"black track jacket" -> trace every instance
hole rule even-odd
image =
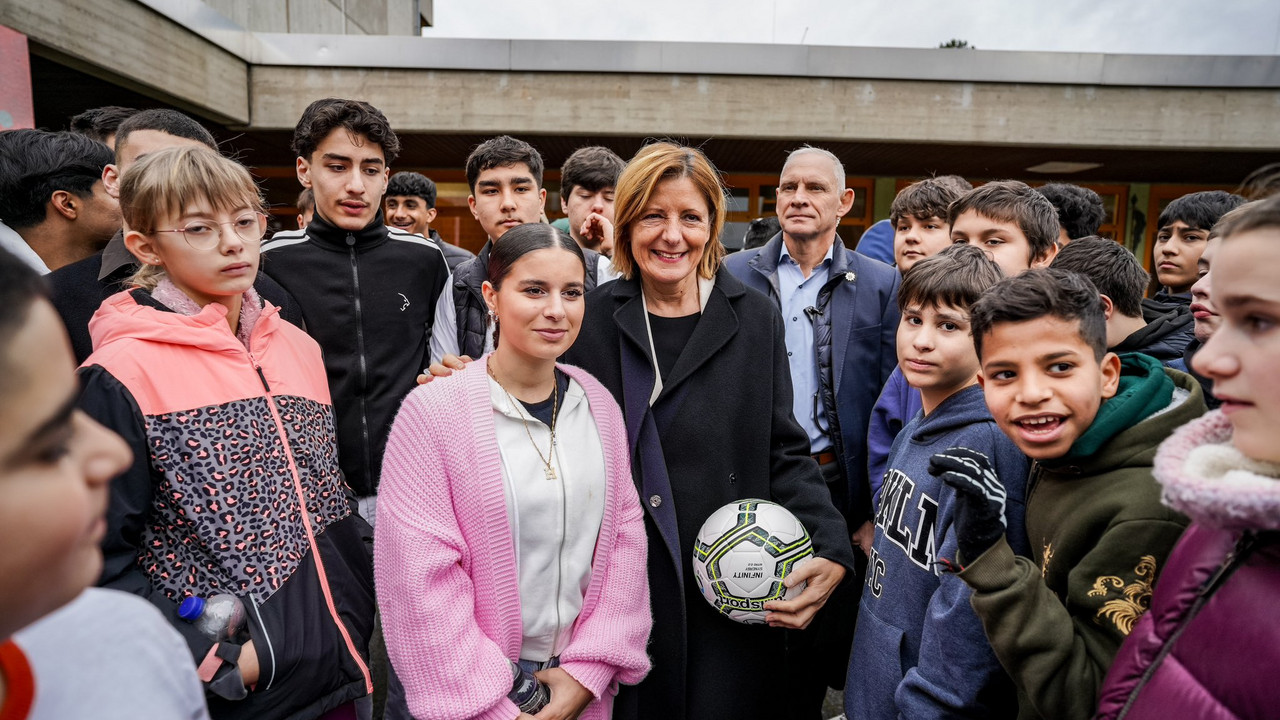
[[[306,229],[276,233],[262,248],[261,270],[290,292],[300,306],[310,335],[322,346],[336,420],[340,465],[349,485],[359,497],[375,494],[387,435],[402,398],[416,386],[416,377],[428,364],[428,347],[436,302],[450,278],[442,250],[431,240],[385,226],[382,212],[363,230],[349,232],[333,226],[318,214]]]

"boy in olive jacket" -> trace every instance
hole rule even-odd
[[[956,527],[960,576],[973,590],[971,601],[997,656],[1019,688],[1019,718],[1090,718],[1094,713],[1102,681],[1121,642],[1147,607],[1155,579],[1188,520],[1162,504],[1150,470],[1158,444],[1175,429],[1205,412],[1201,389],[1191,377],[1142,354],[1107,353],[1104,308],[1095,287],[1085,277],[1058,269],[1033,270],[993,286],[970,310],[985,399],[999,428],[1034,462],[1027,488],[1026,527],[1033,558],[1016,557],[1005,539],[1003,485],[982,453],[958,447],[934,456],[930,470],[957,490]]]

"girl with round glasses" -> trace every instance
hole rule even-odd
[[[111,484],[102,584],[149,598],[186,638],[205,688],[212,718],[353,718],[373,688],[366,655],[374,611],[368,525],[352,512],[338,467],[332,407],[320,349],[304,332],[279,318],[278,308],[261,300],[253,288],[265,224],[259,191],[245,168],[205,147],[182,147],[149,154],[126,171],[119,185],[127,248],[142,264],[128,289],[105,300],[89,325],[95,349],[82,368],[83,407],[130,442],[134,458],[131,468]],[[230,623],[216,639],[178,616],[184,599],[234,595],[244,608],[244,623]]]

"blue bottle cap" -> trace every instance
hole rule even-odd
[[[203,614],[206,602],[206,599],[196,596],[192,596],[183,600],[179,607],[178,612],[179,617],[192,623]]]

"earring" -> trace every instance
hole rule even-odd
[[[493,309],[489,309],[487,313],[489,319],[496,322],[497,318],[496,313]]]

